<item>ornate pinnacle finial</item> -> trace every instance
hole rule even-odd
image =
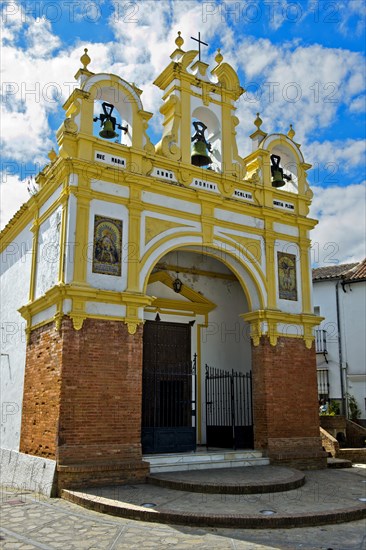
[[[57,155],[53,147],[49,152],[48,155],[48,157],[52,163],[57,157]]]
[[[294,136],[295,136],[295,132],[291,123],[290,126],[289,130],[287,134],[288,137],[293,140]]]
[[[223,61],[223,54],[222,56],[221,51],[219,47],[217,50],[217,53],[215,57],[215,61],[219,64]]]
[[[254,122],[254,124],[257,128],[259,130],[263,122],[259,115],[259,113],[258,111],[256,118]]]
[[[184,44],[184,40],[181,36],[181,31],[178,31],[178,35],[175,41],[175,43],[180,50],[183,44]]]
[[[91,59],[88,54],[87,55],[88,49],[86,48],[84,49],[84,53],[81,57],[80,60],[83,65],[83,69],[86,70],[87,70],[87,66],[90,64],[91,60]]]

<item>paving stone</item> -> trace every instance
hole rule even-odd
[[[168,525],[135,521],[123,518],[113,517],[82,508],[60,499],[47,499],[37,500],[34,495],[27,495],[27,506],[1,507],[3,532],[0,547],[9,550],[12,543],[17,550],[50,549],[60,548],[70,550],[141,550],[145,548],[156,548],[164,550],[169,548],[207,550],[326,550],[330,548],[334,550],[366,550],[365,524],[363,520],[319,527],[309,527],[282,529],[231,529],[196,527],[185,525]],[[339,503],[343,498],[354,499],[359,485],[365,489],[364,477],[365,469],[353,467],[347,478],[337,478],[339,474],[346,474],[346,470],[332,470],[334,478],[330,488],[324,493],[320,484],[313,490],[312,497],[315,503],[325,500],[332,506],[331,500],[335,500]],[[255,495],[238,495],[253,499],[248,505],[256,506]],[[272,504],[279,494],[268,496],[267,504]],[[53,530],[44,541],[42,529]],[[10,525],[9,520],[13,519],[13,513],[16,521]],[[289,501],[287,504],[290,511],[293,503]],[[11,498],[20,498],[14,492]],[[6,510],[5,522],[2,514]]]

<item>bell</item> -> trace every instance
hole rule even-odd
[[[283,180],[282,171],[280,170],[275,170],[274,169],[273,174],[272,186],[277,188],[282,187],[285,185],[285,181]]]
[[[207,152],[207,147],[205,142],[201,141],[197,141],[192,145],[191,160],[192,164],[199,167],[208,165],[212,163],[212,161]]]
[[[111,139],[116,137],[119,135],[114,131],[114,127],[112,121],[107,119],[103,124],[103,128],[99,133],[100,136],[105,139]]]

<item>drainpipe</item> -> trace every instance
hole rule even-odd
[[[342,409],[342,413],[348,417],[348,412],[345,405],[345,396],[344,385],[343,366],[342,367],[343,360],[342,345],[341,332],[340,315],[339,300],[339,296],[338,292],[339,286],[340,281],[338,280],[336,284],[336,310],[337,318],[338,340],[338,349],[339,359],[340,377],[341,389]]]

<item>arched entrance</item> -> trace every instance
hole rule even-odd
[[[162,255],[151,271],[145,293],[156,298],[144,311],[142,413],[142,453],[175,452],[194,450],[196,443],[212,447],[253,448],[253,429],[251,391],[251,346],[249,325],[240,317],[249,311],[248,301],[238,278],[221,259],[216,259],[210,250],[200,251],[191,247],[183,247]],[[182,283],[181,289],[175,284],[177,279]]]

